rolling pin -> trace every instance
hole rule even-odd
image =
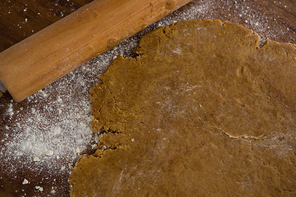
[[[191,0],[95,0],[62,19],[49,26],[0,53],[0,79],[15,101],[19,102],[74,70],[88,61],[102,53],[114,47],[129,37],[174,11],[189,2]]]

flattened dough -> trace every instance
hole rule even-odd
[[[118,57],[100,77],[101,82],[91,89],[92,111],[94,118],[91,127],[96,131],[110,131],[101,137],[100,147],[94,155],[85,155],[80,158],[69,179],[71,196],[285,196],[296,195],[296,52],[295,45],[269,41],[260,49],[259,44],[260,37],[244,27],[228,22],[223,23],[219,20],[195,20],[180,22],[167,27],[161,27],[143,37],[135,51],[139,56],[135,58]]]

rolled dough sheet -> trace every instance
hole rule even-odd
[[[228,22],[223,23],[219,20],[193,20],[180,22],[167,27],[161,27],[143,37],[134,52],[139,55],[135,58],[118,57],[100,77],[101,81],[91,89],[92,111],[94,118],[91,126],[96,132],[108,131],[101,137],[98,151],[93,155],[82,155],[69,178],[71,196],[267,196],[296,195],[296,127],[296,49],[294,44],[280,43],[268,40],[263,47],[259,47],[260,37],[244,27]]]

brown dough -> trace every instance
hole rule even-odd
[[[135,51],[139,56],[135,58],[118,57],[100,77],[101,82],[91,89],[92,111],[94,117],[92,128],[96,131],[110,131],[101,137],[100,147],[94,155],[82,155],[69,178],[71,196],[285,196],[296,195],[296,79],[296,45],[269,41],[260,49],[259,44],[260,37],[244,27],[228,22],[222,24],[220,20],[195,20],[180,22],[167,27],[162,27],[144,36]]]

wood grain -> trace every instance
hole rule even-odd
[[[65,0],[58,1],[52,0],[45,1],[41,0],[29,1],[22,0],[16,1],[9,1],[5,0],[0,2],[0,52],[1,52],[24,39],[34,34],[42,29],[63,18],[76,10],[86,4],[91,2],[93,0],[73,0],[69,1]]]

